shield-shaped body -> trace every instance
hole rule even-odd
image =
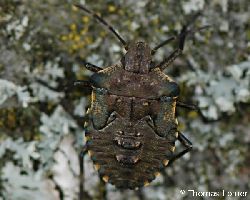
[[[96,167],[104,181],[108,181],[120,188],[128,188],[132,189],[146,185],[151,182],[163,167],[167,165],[169,160],[172,158],[175,147],[175,142],[177,138],[177,125],[175,115],[176,99],[179,93],[178,85],[158,69],[152,70],[152,72],[144,74],[139,74],[125,70],[119,64],[100,71],[91,77],[93,86],[91,106],[88,112],[89,120],[86,126],[87,149]]]

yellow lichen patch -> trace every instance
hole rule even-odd
[[[72,44],[72,48],[73,50],[77,50],[78,48],[78,47],[75,43],[73,46]]]
[[[157,17],[153,19],[152,22],[154,25],[160,24],[159,23],[159,18]]]
[[[72,40],[74,36],[74,34],[73,33],[69,33],[68,36],[69,39]]]
[[[89,150],[88,153],[89,156],[91,157],[93,155],[93,151]]]
[[[143,102],[143,106],[148,106],[150,104],[147,102]]]
[[[86,37],[85,40],[85,42],[87,45],[93,43],[93,41],[92,37]]]
[[[80,49],[84,47],[85,46],[85,42],[81,41],[78,43],[78,48]]]
[[[67,42],[67,46],[66,46],[69,53],[73,53],[85,47],[85,46],[90,44],[93,43],[93,39],[91,36],[87,36],[88,29],[89,29],[88,25],[85,25],[83,29],[79,30],[77,29],[79,29],[77,25],[77,24],[73,24],[75,23],[69,25],[69,33],[64,35],[60,36],[60,39],[65,42]],[[82,19],[86,22],[89,20],[87,16]]]
[[[198,117],[198,113],[196,111],[192,111],[188,113],[188,118],[190,118],[194,119]]]
[[[75,31],[76,31],[77,26],[75,25],[77,24],[71,24],[70,26],[70,30]]]
[[[101,31],[100,33],[100,37],[105,37],[107,34],[107,32],[105,31]]]
[[[98,164],[94,164],[94,168],[97,172],[100,168],[100,165]]]
[[[73,39],[73,40],[77,42],[80,41],[81,37],[79,35],[75,35]]]
[[[85,35],[88,31],[88,26],[84,27],[83,29],[81,29],[80,33],[81,35]]]
[[[156,172],[154,173],[155,177],[156,177],[160,176],[160,172]]]
[[[109,5],[108,7],[108,11],[111,12],[112,12],[116,11],[116,7],[112,5]]]
[[[167,166],[169,162],[170,161],[166,159],[164,160],[163,161],[163,165],[166,166]]]
[[[88,23],[90,20],[91,19],[87,16],[83,16],[82,19],[82,20],[84,23]]]
[[[109,178],[106,174],[105,176],[102,177],[102,179],[104,182],[108,182]]]
[[[77,10],[78,12],[78,8],[76,6],[72,5],[72,10],[76,12]]]
[[[150,183],[147,181],[145,181],[144,184],[145,187],[149,185]]]
[[[61,37],[62,42],[63,41],[67,41],[68,40],[68,36],[64,35],[62,36]]]
[[[184,123],[180,123],[178,126],[178,130],[180,130],[181,131],[186,129],[185,124]]]

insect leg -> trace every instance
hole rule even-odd
[[[169,164],[173,163],[173,162],[181,157],[188,152],[191,151],[192,147],[192,143],[180,132],[178,132],[178,136],[177,138],[180,142],[185,148],[184,150],[180,152],[176,155],[174,155],[174,156],[169,162]]]
[[[99,190],[99,195],[100,199],[105,200],[107,200],[107,193],[106,182],[103,181],[101,177],[100,176]]]
[[[139,188],[136,192],[136,196],[137,196],[139,200],[144,200],[145,198],[144,191],[143,193],[143,188]]]
[[[154,55],[158,49],[165,45],[174,40],[176,40],[177,37],[175,36],[173,36],[169,38],[164,41],[155,47],[152,51],[152,55]]]
[[[76,87],[91,87],[92,86],[90,82],[88,81],[81,80],[77,80],[73,82],[73,86]]]
[[[177,101],[177,106],[189,109],[194,110],[199,110],[198,106],[196,105],[188,104],[183,102]]]
[[[74,89],[75,87],[84,88],[92,87],[92,85],[89,81],[79,80],[75,80],[77,81],[70,82],[65,85],[64,90],[66,93],[67,93]]]
[[[90,70],[91,71],[96,73],[97,72],[103,69],[95,65],[90,63],[83,60],[80,60],[80,63],[84,65],[86,69]]]
[[[85,180],[84,175],[84,157],[87,152],[87,148],[85,144],[81,151],[79,155],[80,172],[80,181],[79,188],[80,186],[79,190],[80,188],[79,192],[80,190],[79,195],[79,199],[83,199],[85,191],[84,184]]]

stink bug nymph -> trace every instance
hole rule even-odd
[[[76,6],[95,18],[99,22],[108,28],[118,39],[122,44],[126,51],[120,62],[104,69],[84,61],[86,68],[94,73],[91,77],[89,82],[83,81],[76,81],[75,84],[79,85],[92,87],[91,105],[87,112],[89,118],[85,124],[86,149],[94,164],[95,168],[104,181],[113,184],[118,188],[128,189],[135,189],[149,184],[160,172],[165,167],[191,150],[192,144],[182,133],[177,130],[176,106],[194,108],[194,106],[183,103],[177,100],[180,92],[178,84],[162,72],[168,66],[182,53],[186,36],[194,32],[184,26],[179,35],[169,38],[154,48],[152,50],[147,43],[141,41],[128,43],[102,18],[82,5],[76,5]],[[152,58],[156,51],[173,40],[178,40],[178,48],[175,50],[159,64],[153,64]],[[186,148],[178,153],[174,153],[176,139]]]

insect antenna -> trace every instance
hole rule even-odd
[[[101,17],[99,16],[95,13],[82,5],[79,4],[75,4],[73,5],[79,8],[87,13],[97,20],[97,21],[109,29],[118,39],[123,45],[125,48],[126,46],[126,42],[115,30],[110,24]]]
[[[178,36],[175,37],[176,40],[178,40],[178,48],[173,51],[169,56],[165,58],[162,62],[155,66],[150,68],[150,70],[154,69],[155,68],[161,68],[159,69],[163,70],[171,64],[182,52],[184,48],[185,40],[188,37],[186,36],[192,35],[196,32],[197,32],[210,27],[209,25],[205,26],[204,26],[197,29],[191,30],[187,30],[187,26],[184,26],[181,32]],[[158,46],[160,46],[159,44]]]
[[[153,47],[152,54],[153,55],[154,55],[158,49],[164,46],[169,43],[169,42],[174,41],[180,38],[180,35],[176,35],[178,36],[173,36],[169,38],[162,42],[154,48]],[[193,25],[197,18],[203,13],[200,12],[195,13],[190,19],[189,18],[185,26],[182,28],[186,27],[184,28],[186,29],[191,26],[192,25]],[[187,29],[186,31],[186,35],[190,35],[190,33],[193,34],[193,33],[201,30],[205,28],[203,27],[200,28],[200,29],[193,31],[195,30],[191,30],[187,31]]]
[[[153,47],[152,54],[153,55],[154,55],[158,49],[172,41],[179,39],[179,37],[180,35],[176,36],[173,36],[167,39],[158,45],[154,48]],[[197,29],[189,30],[188,30],[186,34],[189,35],[193,35],[194,33],[202,31],[202,30],[211,27],[208,25],[201,27]]]
[[[174,40],[176,40],[177,37],[175,36],[173,36],[169,38],[164,41],[158,45],[154,48],[153,47],[152,54],[153,55],[154,55],[158,49],[162,47],[163,46],[164,46],[170,42]]]

